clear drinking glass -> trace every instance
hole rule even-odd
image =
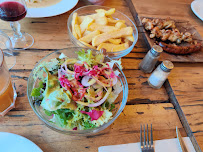
[[[91,4],[95,5],[99,5],[103,4],[105,0],[88,0]]]
[[[4,55],[2,50],[0,50],[0,116],[4,116],[7,112],[15,107],[15,101],[17,96],[16,91],[12,84],[11,79],[8,68],[5,61]]]
[[[18,21],[22,19],[26,16],[27,12],[27,9],[26,4],[24,0],[0,0],[0,19],[5,21],[9,21],[10,23],[11,28],[13,29],[14,33],[10,38],[12,42],[13,48],[16,50],[21,49],[25,49],[29,48],[33,45],[34,41],[33,37],[30,34],[26,33],[21,33],[20,28],[21,30],[21,27]]]
[[[13,49],[11,40],[10,39],[7,34],[6,34],[2,31],[0,29],[0,49],[2,49],[4,54],[5,61],[9,70],[14,66],[16,62],[16,58],[13,53]]]

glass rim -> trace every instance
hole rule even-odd
[[[0,47],[0,67],[4,66],[3,65],[4,59],[4,55],[2,49]]]

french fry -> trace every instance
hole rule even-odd
[[[130,43],[130,41],[126,38],[124,38],[124,42],[126,43],[126,42]]]
[[[109,9],[109,10],[105,12],[106,16],[107,16],[111,15],[115,13],[115,8],[113,8]]]
[[[124,50],[130,46],[134,40],[132,27],[127,27],[124,20],[117,20],[112,17],[112,16],[115,12],[115,8],[113,8],[108,10],[100,9],[95,9],[96,13],[94,14],[89,15],[79,16],[75,13],[73,14],[72,27],[72,32],[75,37],[84,45],[93,49],[97,49],[100,50],[101,48],[105,48],[108,52],[112,52]]]
[[[105,33],[105,32],[109,32],[113,30],[117,30],[117,28],[113,26],[108,26],[102,25],[95,23],[93,23],[86,29],[91,31],[98,30]]]
[[[93,15],[89,15],[87,16],[95,20],[94,21],[94,22],[102,25],[106,25],[108,23],[107,16],[106,18],[105,13],[101,12],[100,13],[92,14]]]
[[[93,49],[97,49],[95,47],[85,42],[79,40],[81,43],[88,47],[92,48]]]
[[[97,11],[96,16],[93,17],[105,17],[105,12],[98,12]]]
[[[98,13],[102,13],[101,12],[105,13],[106,17],[107,16],[111,15],[115,13],[115,8],[112,8],[107,11],[103,9],[98,9],[94,10]]]
[[[112,15],[109,15],[108,18],[113,19]]]
[[[108,51],[106,52],[115,52],[124,50],[128,48],[129,46],[129,44],[127,43],[120,44],[116,45],[116,44],[105,43],[101,43],[97,48],[97,50],[101,50],[99,49],[104,48]]]
[[[108,21],[106,17],[97,17],[99,18],[95,18],[95,23],[102,25],[107,25]]]
[[[111,23],[115,23],[120,22],[125,23],[125,20],[116,20],[109,18],[107,18],[108,22]]]
[[[121,28],[127,27],[126,26],[122,21],[121,23],[120,21],[116,23],[115,26],[115,27],[120,29]]]
[[[132,42],[134,42],[134,38],[132,34],[131,36],[125,36],[125,38]]]
[[[102,43],[108,41],[110,39],[114,38],[118,38],[126,36],[132,35],[133,31],[132,27],[127,27],[125,28],[119,29],[108,32],[95,36],[92,40],[92,44],[93,46],[97,46]]]
[[[78,16],[78,24],[81,24],[83,21],[85,17],[86,16]]]
[[[80,38],[82,37],[80,26],[77,24],[75,24],[75,31],[79,39]]]
[[[88,28],[88,26],[95,20],[91,18],[87,16],[86,16],[80,25],[81,32],[83,35],[84,31]]]
[[[85,36],[91,33],[92,31],[85,30],[85,33],[84,31],[83,36]]]
[[[108,41],[113,44],[120,44],[121,42],[121,38],[117,39],[109,39]]]
[[[78,40],[88,43],[90,43],[94,37],[100,34],[100,31],[96,30],[97,31],[94,31],[83,37]]]
[[[78,14],[76,13],[74,13],[72,19],[72,24],[71,22],[72,28],[72,33],[75,38],[78,39],[78,36],[75,30],[75,24],[77,24]]]
[[[81,23],[82,23],[85,18],[88,17],[89,17],[95,20],[100,18],[101,17],[105,17],[105,13],[95,13],[97,14],[93,14],[84,16],[78,16],[78,22]]]

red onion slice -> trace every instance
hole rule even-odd
[[[116,84],[118,80],[117,77],[114,77],[113,80],[113,85],[115,85]]]
[[[101,106],[100,105],[105,102],[112,90],[112,87],[108,88],[108,89],[104,97],[102,98],[104,99],[102,99],[96,103],[92,104],[84,103],[86,102],[77,101],[75,102],[84,106],[93,107]]]
[[[82,79],[81,83],[83,86],[87,87],[94,84],[94,83],[96,83],[96,80],[92,79],[92,77],[89,76],[85,76]],[[91,78],[92,80],[90,80]],[[90,80],[90,81],[89,80]]]
[[[102,98],[104,99],[102,99],[96,103],[92,104],[89,104],[88,107],[95,107],[99,106],[103,103],[105,102],[105,101],[108,97],[112,90],[112,87],[108,88],[108,89],[104,97]]]

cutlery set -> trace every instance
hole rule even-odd
[[[150,132],[149,130],[148,123],[145,128],[145,125],[141,125],[140,130],[140,144],[141,152],[155,152],[153,141],[153,130],[152,125],[151,123]],[[188,151],[181,135],[179,130],[177,126],[176,127],[176,132],[178,141],[180,146],[180,150],[183,152],[188,152]],[[150,140],[149,138],[150,135]]]

